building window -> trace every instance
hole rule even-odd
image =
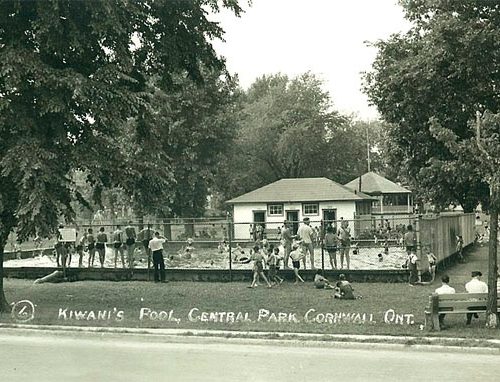
[[[268,215],[271,216],[282,216],[283,214],[283,204],[271,204],[269,205],[268,206]]]
[[[303,211],[304,215],[318,215],[319,213],[319,205],[316,203],[311,203],[307,204],[303,204]]]

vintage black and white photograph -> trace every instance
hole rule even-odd
[[[263,382],[288,381],[498,381],[500,377],[500,274],[498,267],[500,192],[500,0],[0,0],[0,381],[7,381],[208,381]]]

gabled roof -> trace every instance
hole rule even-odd
[[[408,194],[412,192],[411,191],[373,172],[369,172],[361,175],[361,191],[366,194],[375,195],[397,193],[399,194],[404,193]],[[359,177],[344,185],[348,188],[352,190],[359,190]]]
[[[232,199],[226,202],[230,204],[243,203],[251,203],[290,202],[299,202],[340,201],[353,201],[372,200],[373,198],[362,193],[354,192],[346,187],[329,179],[323,177],[321,178],[298,178],[282,179]]]

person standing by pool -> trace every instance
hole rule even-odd
[[[149,263],[151,255],[150,251],[149,250],[149,243],[152,238],[153,238],[154,232],[149,226],[144,228],[138,233],[137,240],[142,242],[145,254],[148,259],[148,269],[149,267]]]
[[[79,256],[79,261],[78,265],[81,269],[83,266],[83,261],[84,249],[87,244],[87,234],[84,230],[84,232],[78,243],[76,247],[76,250]]]
[[[426,255],[428,260],[429,266],[429,271],[431,275],[431,282],[433,282],[435,278],[436,268],[437,263],[437,259],[435,255],[431,252],[429,247],[426,247]]]
[[[339,232],[339,237],[341,246],[340,249],[340,267],[342,270],[344,262],[344,257],[346,261],[347,269],[350,269],[350,260],[349,256],[351,239],[351,233],[348,221],[342,221],[341,226]]]
[[[64,270],[66,266],[66,252],[64,246],[63,239],[61,231],[64,227],[63,225],[59,225],[59,227],[56,233],[56,242],[54,246],[54,247],[56,254],[56,262],[58,269],[61,265],[59,264],[64,264],[63,269]],[[14,247],[14,251],[17,252],[17,248]]]
[[[95,237],[94,237],[92,228],[88,228],[87,239],[87,249],[89,254],[88,267],[93,267],[96,249],[95,244]]]
[[[127,226],[125,228],[125,238],[126,236],[125,242],[127,254],[127,258],[128,266],[131,270],[134,266],[134,259],[135,243],[137,235],[136,234],[135,227],[132,226],[132,221],[129,221]]]
[[[324,246],[327,252],[328,252],[330,264],[332,269],[337,269],[337,260],[336,255],[338,242],[338,238],[337,234],[334,229],[330,224],[326,229],[326,234],[324,238]]]
[[[96,248],[99,255],[99,260],[101,264],[101,268],[105,267],[104,266],[105,258],[106,244],[108,240],[105,231],[104,227],[100,227],[98,235],[97,233],[97,238]]]
[[[299,228],[297,234],[300,238],[302,240],[302,244],[304,249],[304,255],[303,260],[304,268],[306,268],[306,256],[307,252],[309,252],[311,267],[311,269],[315,269],[314,260],[314,249],[313,244],[315,235],[315,231],[310,225],[310,220],[307,216],[303,220],[303,224]]]
[[[166,281],[166,275],[164,258],[163,253],[163,247],[167,240],[163,237],[156,231],[153,238],[149,242],[148,247],[152,254],[153,258],[154,278],[154,282],[160,282],[164,283],[168,281]]]
[[[294,236],[291,231],[291,227],[289,221],[285,220],[284,224],[284,228],[282,232],[282,238],[284,250],[284,268],[287,269],[289,268],[289,257],[292,250],[292,245],[294,237]]]
[[[417,239],[416,234],[413,230],[412,224],[407,226],[407,231],[404,235],[404,245],[405,245],[407,253],[409,257],[411,252],[416,253],[417,249]]]
[[[113,239],[114,261],[114,268],[118,267],[117,266],[117,262],[118,254],[120,254],[122,265],[124,269],[125,267],[124,255],[123,248],[123,232],[120,225],[119,226],[118,224],[116,229],[113,233]]]
[[[409,279],[409,284],[410,286],[414,286],[419,280],[418,275],[418,258],[416,254],[412,251],[408,256],[407,262],[407,266],[410,272]]]
[[[256,240],[262,241],[264,238],[264,228],[262,224],[260,223],[258,224],[256,224],[256,229],[255,227],[256,233]]]

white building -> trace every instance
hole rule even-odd
[[[312,227],[320,227],[321,221],[352,220],[357,215],[371,215],[372,198],[362,193],[355,191],[326,178],[296,178],[292,179],[282,179],[225,202],[233,206],[234,236],[235,240],[250,240],[250,224],[262,224],[267,232],[272,232],[283,226],[284,220],[293,221],[295,232],[303,218],[310,217]]]
[[[374,198],[375,200],[372,207],[372,214],[383,215],[412,214],[414,209],[413,204],[412,192],[409,190],[373,172],[368,172],[346,184],[345,187],[354,190],[358,190]]]

